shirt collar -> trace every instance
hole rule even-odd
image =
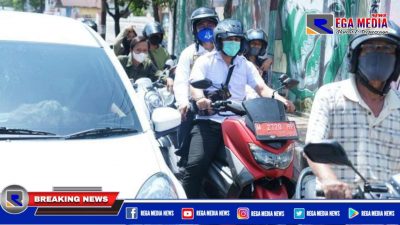
[[[235,66],[239,64],[239,63],[242,58],[241,58],[242,56],[241,55],[237,55],[234,59],[233,61],[233,65],[235,65]],[[216,57],[216,59],[221,60],[225,63],[224,59],[222,58],[222,54],[224,54],[220,51],[215,51]]]
[[[361,97],[357,89],[355,77],[353,74],[350,79],[344,81],[343,89],[343,93],[345,97],[354,102],[357,102],[364,106],[366,106],[366,104]],[[395,91],[391,88],[385,97],[385,103],[384,107],[388,107],[390,109],[396,109],[400,108],[400,94]]]

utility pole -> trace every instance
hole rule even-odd
[[[102,0],[101,9],[100,26],[100,32],[101,38],[102,36],[105,41],[106,39],[106,14],[107,16],[106,7],[106,0]]]

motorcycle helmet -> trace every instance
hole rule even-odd
[[[247,42],[246,46],[248,51],[250,48],[250,42],[256,40],[258,40],[262,42],[262,46],[258,54],[258,55],[262,55],[261,56],[265,54],[267,46],[268,46],[268,38],[265,32],[261,29],[251,29],[246,32],[245,37]]]
[[[395,80],[399,77],[400,69],[400,28],[392,21],[388,21],[388,33],[386,34],[368,35],[370,34],[360,34],[352,38],[349,44],[348,52],[347,56],[349,64],[349,72],[354,73],[357,79],[359,79],[363,85],[367,87],[371,91],[380,95],[385,95],[390,89],[390,83]],[[383,90],[378,90],[371,86],[367,77],[362,74],[358,69],[359,65],[359,58],[361,51],[361,45],[368,41],[372,40],[383,40],[392,44],[396,45],[395,58],[395,64],[394,69],[392,73],[388,79],[387,79]]]
[[[161,44],[161,43],[163,39],[164,31],[160,23],[156,22],[152,22],[147,24],[146,24],[144,28],[142,33],[144,37],[146,37],[150,42],[152,44],[156,45]]]
[[[218,15],[216,13],[213,9],[205,7],[200,7],[192,12],[191,17],[190,16],[192,34],[196,37],[197,36],[197,32],[196,27],[198,23],[202,20],[209,20],[213,22],[217,25],[219,21]]]
[[[226,19],[222,21],[218,23],[218,24],[214,29],[213,35],[214,37],[214,41],[216,49],[220,51],[223,47],[222,43],[222,39],[235,36],[241,38],[241,49],[239,52],[243,51],[245,39],[244,37],[243,28],[241,23],[239,20],[231,19]]]

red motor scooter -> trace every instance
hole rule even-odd
[[[215,198],[243,198],[266,199],[288,199],[294,194],[295,188],[295,184],[292,180],[293,172],[293,161],[295,140],[298,139],[298,135],[296,125],[294,121],[288,121],[285,113],[285,109],[282,103],[273,98],[257,98],[238,103],[227,101],[217,101],[212,103],[213,109],[219,113],[228,111],[236,114],[227,118],[222,124],[222,130],[224,142],[224,146],[217,152],[214,160],[211,165],[203,184],[204,197]],[[206,79],[200,81],[192,82],[191,85],[196,88],[205,89],[212,85],[211,81]],[[289,79],[282,82],[285,87],[297,85],[298,81]]]

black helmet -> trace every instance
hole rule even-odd
[[[231,19],[226,19],[222,21],[218,23],[218,24],[214,29],[213,36],[214,34],[214,42],[217,50],[222,50],[222,43],[221,39],[225,39],[225,38],[234,36],[239,37],[242,39],[241,44],[241,50],[243,50],[244,44],[244,37],[243,28],[241,23],[239,20]]]
[[[164,31],[160,23],[156,22],[151,22],[147,24],[146,24],[144,28],[142,33],[144,37],[148,39],[151,44],[156,45],[161,44],[163,38],[164,32]],[[156,34],[158,35],[154,36],[152,36]]]
[[[192,12],[192,14],[190,18],[191,24],[192,34],[196,36],[197,33],[196,26],[198,22],[204,19],[208,19],[218,24],[219,20],[218,16],[214,10],[210,8],[204,7],[200,7]]]
[[[256,40],[258,40],[262,42],[263,44],[260,50],[259,55],[263,55],[265,54],[268,43],[268,38],[265,32],[261,29],[251,29],[247,31],[245,36],[249,46],[248,47],[250,46],[250,42]]]
[[[374,92],[381,95],[385,94],[389,91],[391,82],[397,80],[400,72],[400,28],[392,21],[388,21],[388,34],[382,34],[374,35],[362,34],[356,35],[350,42],[347,56],[349,64],[349,72],[354,73],[358,76],[363,84],[367,86],[367,88]],[[385,40],[392,43],[397,46],[395,56],[396,54],[396,60],[395,67],[392,74],[386,82],[385,86],[383,91],[371,90],[371,86],[369,87],[369,82],[367,78],[361,74],[358,73],[358,60],[361,50],[361,45],[365,42],[372,40]]]

